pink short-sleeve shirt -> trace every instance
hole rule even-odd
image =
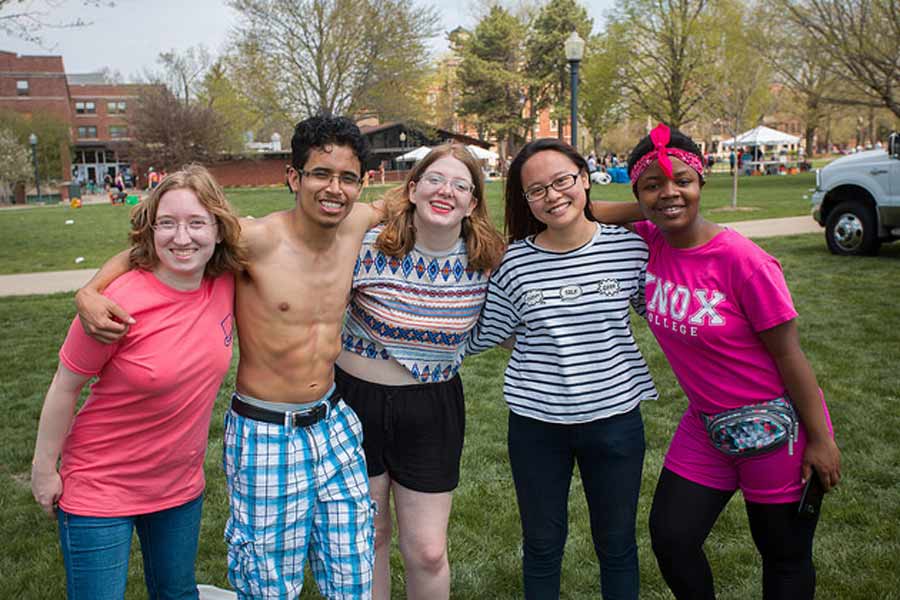
[[[234,278],[230,274],[204,279],[198,290],[183,292],[167,287],[150,272],[134,269],[113,282],[105,293],[133,316],[137,321],[119,342],[106,346],[86,336],[77,318],[73,322],[59,354],[62,364],[75,373],[98,377],[75,420],[63,446],[60,474],[64,483],[59,505],[67,512],[85,516],[124,516],[158,511],[181,505],[197,497],[204,489],[203,465],[213,404],[232,357]]]
[[[733,230],[725,229],[704,245],[687,249],[674,248],[667,243],[658,228],[647,220],[635,224],[635,230],[647,243],[650,250],[646,284],[647,320],[679,382],[694,407],[703,413],[715,413],[776,398],[785,394],[785,386],[773,359],[757,334],[797,317],[779,262],[753,243]]]

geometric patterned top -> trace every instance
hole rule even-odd
[[[353,288],[342,333],[343,348],[371,359],[394,359],[406,368],[414,378],[424,383],[446,381],[455,376],[461,365],[466,338],[477,321],[486,296],[488,279],[483,272],[472,270],[468,264],[465,242],[461,237],[453,248],[436,256],[416,248],[404,257],[390,257],[375,248],[374,244],[383,227],[379,225],[366,233],[354,270]]]

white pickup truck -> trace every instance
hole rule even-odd
[[[889,138],[888,149],[861,152],[837,159],[816,172],[816,189],[812,196],[812,210],[814,219],[825,228],[826,243],[833,254],[852,255],[876,254],[882,242],[900,239],[900,134],[894,132]]]

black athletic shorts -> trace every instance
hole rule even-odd
[[[462,382],[458,374],[446,382],[391,386],[372,383],[359,379],[335,367],[335,380],[339,393],[358,415],[363,427],[363,444],[369,477],[373,477],[388,473],[391,479],[414,491],[434,493],[451,491],[457,487],[459,480],[460,462],[465,430],[465,408]]]

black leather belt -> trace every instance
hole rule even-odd
[[[323,402],[310,409],[298,411],[277,411],[259,407],[242,401],[236,393],[232,398],[231,408],[238,414],[249,419],[265,422],[284,425],[288,427],[307,427],[316,423],[327,417],[328,408]],[[337,394],[332,393],[327,400],[332,410],[336,405],[339,399]]]

